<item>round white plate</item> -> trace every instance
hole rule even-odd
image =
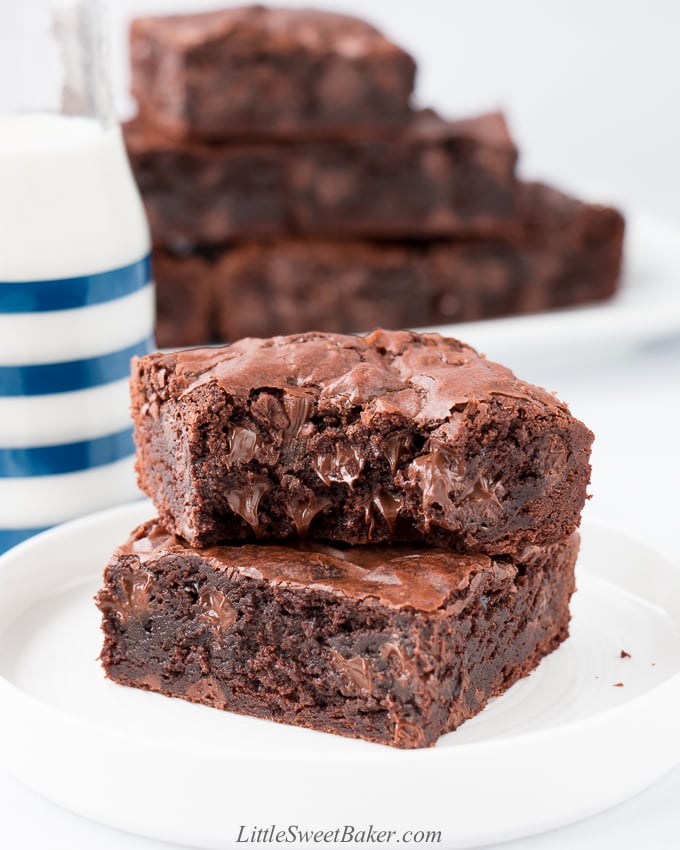
[[[614,298],[595,304],[555,310],[538,314],[442,325],[430,329],[446,335],[459,338],[483,352],[490,358],[517,369],[526,359],[531,363],[537,355],[552,362],[568,361],[571,366],[589,364],[596,349],[598,361],[611,357],[619,357],[622,351],[648,341],[667,337],[680,333],[680,227],[653,217],[632,213],[626,215],[625,256],[623,275],[619,291]]]
[[[404,751],[238,716],[106,682],[96,658],[100,647],[99,616],[91,600],[110,552],[153,511],[145,501],[93,515],[35,537],[0,558],[0,758],[4,767],[46,797],[89,818],[136,833],[204,848],[225,848],[253,842],[253,830],[335,830],[394,831],[382,846],[406,842],[408,832],[440,833],[421,843],[444,848],[461,848],[512,838],[564,824],[612,805],[644,788],[680,760],[680,571],[645,546],[592,524],[584,528],[571,638],[532,674],[431,750]]]

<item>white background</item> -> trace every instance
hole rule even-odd
[[[627,211],[649,211],[677,223],[680,240],[680,7],[674,0],[575,0],[552,2],[545,0],[363,0],[316,1],[314,5],[360,14],[377,24],[414,54],[419,63],[418,102],[456,116],[502,107],[506,112],[521,150],[522,173],[619,203]],[[587,508],[588,516],[629,531],[677,560],[679,456],[676,433],[680,410],[680,340],[660,340],[639,350],[620,350],[613,359],[595,350],[586,364],[536,360],[514,364],[521,375],[556,390],[598,435],[594,451],[593,498]],[[506,845],[507,850],[622,850],[676,850],[680,845],[680,768],[648,791],[611,811],[559,831]],[[87,823],[44,802],[0,772],[0,847],[12,850],[149,850],[162,846]],[[133,108],[126,95],[125,24],[131,13],[207,8],[216,5],[186,0],[112,0],[114,91],[120,115],[129,115]]]

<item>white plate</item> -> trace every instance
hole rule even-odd
[[[404,751],[242,717],[106,682],[96,659],[100,647],[99,616],[91,601],[109,554],[151,510],[149,503],[137,503],[80,519],[31,539],[0,559],[0,750],[3,766],[46,797],[89,818],[133,832],[206,848],[232,847],[258,827],[334,830],[345,825],[397,831],[440,830],[442,848],[459,848],[516,837],[570,822],[612,805],[644,788],[680,760],[680,571],[645,546],[597,526],[585,526],[571,638],[533,673],[456,732],[442,738],[434,750]],[[633,657],[620,658],[622,648]]]
[[[642,215],[631,214],[626,217],[625,255],[624,270],[620,290],[614,298],[594,305],[563,309],[540,314],[437,326],[431,330],[462,339],[488,356],[514,367],[527,354],[534,358],[539,351],[543,357],[558,359],[568,356],[570,364],[591,358],[593,349],[597,349],[598,357],[620,356],[621,350],[651,339],[663,338],[680,332],[680,226]]]

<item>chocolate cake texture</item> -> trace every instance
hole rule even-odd
[[[156,297],[156,317],[155,338],[159,347],[173,347],[193,345],[212,342],[215,311],[215,302],[214,266],[200,256],[177,257],[157,249],[153,254],[153,268]]]
[[[170,535],[156,519],[137,530],[129,542],[115,551],[96,601],[102,613],[105,643],[100,657],[108,676],[116,682],[248,715],[405,748],[431,746],[530,671],[567,637],[578,535],[547,547],[529,547],[510,557],[490,558],[483,555],[456,555],[446,550],[409,546],[331,547],[314,541],[283,546],[254,544],[197,549]]]
[[[445,121],[427,110],[410,118],[404,127],[382,138],[337,139],[311,141],[303,137],[286,143],[255,140],[220,145],[175,140],[139,119],[124,126],[125,138],[133,169],[145,202],[155,243],[180,250],[197,245],[275,236],[296,235],[331,238],[438,237],[514,232],[518,210],[514,168],[518,154],[502,115],[497,112],[461,121]]]
[[[434,282],[436,297],[429,324],[460,322],[513,315],[524,315],[571,306],[580,306],[609,298],[617,291],[621,276],[625,222],[619,211],[608,206],[584,202],[540,182],[527,182],[517,187],[519,216],[515,233],[504,239],[461,240],[433,243],[428,252],[428,275]]]
[[[413,58],[367,23],[353,17],[316,10],[275,8],[253,5],[195,14],[140,18],[133,21],[130,33],[133,93],[142,111],[156,124],[175,134],[212,138],[260,135],[285,136],[290,133],[343,133],[399,126],[408,118],[416,67]]]
[[[517,379],[508,369],[485,359],[463,343],[434,334],[377,331],[366,337],[313,333],[267,339],[246,338],[230,346],[154,354],[133,360],[131,384],[139,485],[153,500],[167,528],[197,546],[242,539],[286,539],[297,535],[349,543],[425,541],[466,552],[513,553],[530,544],[545,544],[563,539],[576,529],[586,496],[592,435],[553,394]]]
[[[611,208],[583,203],[539,183],[522,186],[522,230],[514,238],[475,240],[442,240],[430,243],[283,239],[257,241],[177,256],[158,248],[154,254],[158,299],[157,340],[162,347],[204,344],[250,336],[299,333],[314,330],[342,333],[361,332],[380,326],[386,328],[420,327],[542,311],[603,300],[615,292],[620,275],[624,224],[620,214]]]
[[[213,326],[204,328],[204,336],[193,341],[198,344],[211,340],[230,341],[249,336],[263,337],[312,331],[347,333],[369,331],[376,327],[396,328],[432,325],[432,308],[437,299],[437,284],[428,266],[426,250],[419,246],[351,241],[346,243],[324,241],[278,240],[241,245],[225,251],[204,268],[205,277],[211,279],[214,295]]]

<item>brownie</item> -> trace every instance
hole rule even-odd
[[[428,275],[436,295],[428,324],[465,321],[531,313],[591,303],[609,298],[617,291],[620,280],[623,254],[624,218],[615,208],[586,203],[539,183],[521,184],[518,203],[521,211],[522,231],[513,237],[480,241],[435,242],[428,250]]]
[[[153,252],[153,267],[156,286],[156,342],[161,348],[186,346],[209,342],[211,338],[214,308],[213,279],[212,266],[199,256],[177,257],[159,249]]]
[[[177,134],[213,138],[238,136],[341,132],[398,126],[408,118],[415,75],[414,59],[364,21],[349,16],[308,9],[289,9],[246,6],[208,13],[139,18],[131,24],[132,91],[142,110],[153,122]]]
[[[434,282],[423,260],[423,251],[418,247],[356,242],[343,243],[290,241],[285,240],[267,244],[250,244],[226,250],[212,268],[215,304],[216,338],[227,342],[245,336],[267,336],[317,330],[345,333],[371,330],[378,326],[393,328],[408,326],[424,326],[432,322],[431,307],[437,297]]]
[[[136,120],[123,125],[125,141],[133,171],[145,204],[154,243],[178,251],[185,251],[199,243],[215,243],[227,240],[279,235],[288,229],[286,202],[286,148],[259,143],[212,146],[189,141],[177,142],[150,126]]]
[[[384,138],[323,141],[298,140],[285,143],[235,143],[215,145],[169,139],[138,119],[124,126],[130,160],[148,212],[153,238],[156,245],[184,250],[190,246],[244,239],[293,235],[325,237],[394,237],[417,238],[508,233],[517,229],[518,199],[514,171],[517,153],[501,114],[495,113],[461,121],[446,122],[431,113],[422,112],[401,131]]]
[[[405,748],[431,746],[528,673],[567,637],[578,535],[547,547],[529,547],[512,557],[457,555],[447,550],[408,546],[331,547],[320,543],[298,542],[285,546],[253,544],[196,549],[169,534],[156,520],[138,528],[128,543],[117,550],[107,568],[97,603],[102,613],[105,643],[100,657],[108,676],[117,682],[248,715]]]
[[[525,301],[527,311],[578,304],[610,297],[616,292],[622,266],[625,223],[623,215],[616,209],[599,204],[585,203],[540,182],[531,182],[522,186],[520,203],[526,223],[527,232],[545,240],[544,248],[547,254],[553,244],[560,244],[571,262],[565,262],[559,274],[549,304],[541,301],[533,290],[530,272],[527,289],[530,294]],[[553,238],[546,238],[549,232]]]
[[[617,210],[582,203],[537,185],[526,188],[533,199],[532,217],[542,213],[541,228],[535,228],[528,217],[521,238],[445,241],[422,245],[415,243],[389,244],[362,242],[337,243],[281,240],[226,249],[213,267],[217,338],[228,342],[243,336],[265,336],[318,330],[343,333],[366,331],[378,326],[394,329],[528,313],[597,301],[613,295],[619,283],[624,223]]]
[[[592,435],[553,394],[517,379],[508,369],[485,359],[463,343],[434,334],[376,331],[367,337],[314,333],[268,339],[247,338],[229,346],[150,355],[133,360],[131,386],[139,485],[153,500],[168,528],[197,546],[249,538],[283,539],[296,535],[352,543],[423,540],[467,552],[512,553],[527,545],[558,541],[575,530],[586,496]]]
[[[594,302],[611,296],[616,290],[620,275],[624,222],[615,209],[583,203],[539,184],[523,185],[523,233],[515,239],[438,241],[425,244],[409,241],[384,243],[353,240],[345,243],[322,240],[272,240],[211,249],[209,260],[195,252],[184,258],[156,248],[156,276],[158,296],[158,343],[163,347],[204,344],[213,341],[230,341],[242,337],[298,333],[313,330],[343,333],[367,331],[377,326],[396,329],[527,313]],[[193,286],[196,302],[190,300]]]
[[[515,171],[517,152],[502,115],[495,113],[460,121],[445,121],[432,112],[424,112],[415,118],[409,128],[389,139],[349,140],[343,144],[329,141],[311,142],[297,149],[290,163],[289,190],[290,218],[299,234],[338,236],[429,238],[455,236],[478,236],[513,232],[516,226],[517,206]]]

